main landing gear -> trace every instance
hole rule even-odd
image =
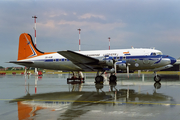
[[[104,81],[104,77],[102,76],[104,73],[104,71],[100,74],[98,70],[96,77],[95,78],[95,83],[103,83]]]
[[[103,83],[104,81],[104,77],[102,75],[104,74],[104,70],[100,75],[98,70],[96,77],[95,78],[95,83]],[[109,78],[109,82],[117,82],[117,77],[113,74],[111,74]]]

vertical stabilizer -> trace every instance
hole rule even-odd
[[[19,43],[18,56],[18,60],[21,60],[30,58],[35,57],[39,55],[43,55],[45,53],[40,51],[35,47],[35,46],[32,40],[32,39],[31,35],[30,35],[26,33],[22,33],[19,38]]]

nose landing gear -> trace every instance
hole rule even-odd
[[[157,74],[154,78],[155,83],[156,82],[160,82],[161,81],[161,77],[158,75]]]
[[[156,82],[160,82],[161,81],[161,77],[158,75],[157,74],[155,70],[154,72],[155,76],[154,77],[154,81]]]

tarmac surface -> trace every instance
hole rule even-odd
[[[155,83],[153,79],[153,75],[145,74],[141,74],[139,78],[137,74],[130,74],[130,78],[127,78],[126,74],[118,74],[117,76],[118,78],[117,83],[109,83],[108,79],[108,75],[105,76],[105,80],[103,84],[95,84],[94,81],[95,74],[85,74],[85,83],[79,84],[80,83],[67,84],[68,74],[57,74],[51,75],[45,74],[44,76],[40,77],[35,76],[31,75],[31,76],[12,75],[0,76],[0,120],[85,120],[96,120],[94,119],[103,120],[128,120],[132,119],[143,120],[179,120],[180,116],[180,75],[161,75],[163,80],[159,83]]]

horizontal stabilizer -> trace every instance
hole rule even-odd
[[[33,62],[31,61],[11,61],[7,63],[21,64],[33,64]]]

